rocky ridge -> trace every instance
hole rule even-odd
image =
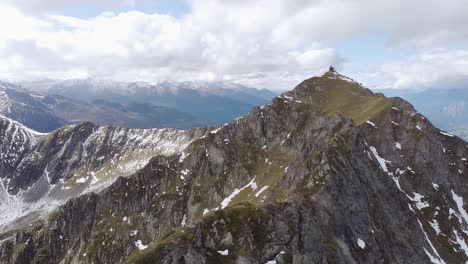
[[[46,221],[2,234],[0,261],[6,263],[233,263],[463,263],[468,260],[468,215],[465,210],[467,145],[463,140],[437,129],[408,103],[400,98],[387,98],[380,94],[374,94],[351,79],[334,72],[329,72],[324,75],[306,80],[293,90],[273,99],[269,105],[255,108],[248,114],[214,130],[195,140],[180,152],[169,156],[155,156],[140,170],[131,176],[119,179],[99,193],[88,193],[68,202],[50,214]]]
[[[68,199],[90,191],[98,191],[112,184],[118,177],[132,174],[142,167],[155,155],[170,155],[180,151],[188,145],[194,139],[203,135],[205,129],[184,130],[168,129],[134,129],[106,126],[99,126],[89,123],[83,123],[62,128],[48,134],[43,134],[35,132],[22,125],[7,118],[0,118],[0,130],[5,136],[1,146],[3,159],[1,164],[0,179],[1,184],[0,195],[4,198],[0,203],[0,228],[6,230],[17,227],[18,222],[22,222],[21,217],[37,219],[37,213],[46,214],[52,209],[63,203]]]

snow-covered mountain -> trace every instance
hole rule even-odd
[[[16,227],[22,223],[20,219],[24,217],[37,217],[46,215],[50,210],[63,203],[68,199],[90,191],[98,191],[110,185],[120,176],[130,175],[146,165],[151,158],[158,155],[169,155],[183,150],[192,141],[204,134],[204,129],[187,130],[165,129],[132,129],[117,127],[94,125],[88,122],[67,126],[47,134],[38,133],[11,119],[0,116],[0,135],[2,139],[0,146],[0,229]]]

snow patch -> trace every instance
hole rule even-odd
[[[270,187],[266,185],[267,186],[263,186],[255,195],[255,197],[257,197],[263,192]]]
[[[380,157],[375,147],[373,146],[371,146],[370,149],[384,171],[388,173],[388,169],[386,165],[386,163],[388,163],[390,162]]]
[[[442,259],[433,245],[424,229],[422,224],[418,218],[417,220],[424,235],[426,240],[431,248],[435,256],[434,256],[427,251],[426,248],[423,247],[424,250],[426,254],[430,259],[432,263],[439,264],[445,264],[444,260]]]
[[[182,150],[181,155],[179,159],[179,163],[182,163],[185,159],[187,157],[189,157],[187,156],[191,154],[190,153],[186,154],[185,155],[185,151],[184,153]]]
[[[458,208],[458,210],[462,217],[462,218],[466,221],[464,222],[468,224],[468,215],[463,206],[464,205],[462,197],[457,195],[453,190],[451,190],[452,194],[452,197],[456,204]]]
[[[81,177],[83,178],[78,178],[76,181],[76,183],[85,183],[88,179],[88,177]]]
[[[454,232],[457,242],[457,243],[463,251],[467,257],[468,255],[468,247],[465,241],[459,234],[456,230],[452,231]]]
[[[221,202],[221,209],[222,209],[226,208],[234,197],[238,195],[241,191],[249,187],[253,190],[257,189],[257,185],[255,182],[255,178],[257,177],[254,177],[249,183],[240,189],[237,189],[237,188],[227,197]]]
[[[436,235],[439,235],[441,232],[439,225],[439,224],[436,219],[433,219],[432,223],[430,220],[429,223],[436,233]]]
[[[358,238],[357,241],[358,246],[362,249],[365,249],[366,245],[366,244],[362,239]]]
[[[440,134],[450,137],[454,137],[454,135],[447,133],[443,131],[439,131]]]
[[[186,214],[184,214],[183,217],[181,224],[182,227],[185,227],[187,219]]]
[[[221,255],[225,256],[229,255],[229,251],[230,250],[226,249],[222,251],[216,251]]]
[[[368,120],[364,123],[366,123],[374,127],[375,128],[377,128],[377,125],[376,127],[375,123],[372,122]]]
[[[265,264],[275,264],[277,263],[276,258],[276,257],[280,255],[285,254],[285,251],[282,251],[276,255],[275,258],[275,259],[267,261]]]
[[[416,206],[419,211],[420,210],[424,208],[429,207],[429,203],[425,201],[423,201],[421,200],[425,197],[422,195],[418,193],[414,192],[413,193],[414,197],[413,198],[409,196],[407,197],[412,201],[416,203]]]
[[[209,132],[212,134],[216,134],[222,127],[222,126],[218,128],[211,131]]]
[[[141,251],[142,251],[148,248],[148,246],[143,244],[141,240],[137,240],[136,242],[135,240],[135,246]]]

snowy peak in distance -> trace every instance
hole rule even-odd
[[[187,89],[208,92],[213,92],[219,90],[244,91],[270,91],[266,89],[258,89],[251,87],[228,81],[181,81],[165,80],[153,82],[145,81],[122,82],[107,80],[102,80],[89,78],[87,79],[68,79],[61,81],[57,81],[48,88],[54,91],[59,87],[64,88],[72,88],[80,87],[96,91],[99,90],[116,89],[133,91],[139,89],[171,90],[174,91],[181,89]],[[276,93],[272,92],[270,93],[274,94]]]
[[[111,88],[119,88],[125,86],[125,83],[121,82],[114,81],[102,80],[89,78],[87,79],[67,79],[63,81],[56,83],[56,85],[67,87],[80,86],[84,86],[96,89]]]
[[[175,109],[183,113],[189,114],[200,120],[206,120],[208,125],[216,125],[224,123],[247,113],[255,106],[266,104],[278,94],[268,90],[260,90],[228,82],[184,82],[164,81],[156,83],[144,82],[118,83],[88,79],[84,80],[70,80],[64,81],[64,84],[59,83],[50,87],[47,92],[49,94],[59,95],[88,102],[92,102],[96,100],[103,100],[126,104],[135,102],[151,104]]]
[[[81,86],[58,87],[57,94],[41,93],[12,84],[4,82],[0,84],[0,114],[18,121],[35,130],[42,132],[49,132],[65,125],[88,121],[96,124],[124,126],[132,128],[160,128],[164,127],[187,128],[205,126],[205,121],[170,107],[155,105],[152,101],[144,102],[137,100],[119,100],[115,97],[109,96],[104,99],[93,90],[86,90]],[[111,90],[103,90],[102,96],[112,95]],[[80,96],[93,99],[89,101],[79,100]],[[70,81],[68,85],[83,83]],[[121,96],[122,99],[128,98],[128,96]]]

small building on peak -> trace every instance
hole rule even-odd
[[[329,67],[329,72],[336,72],[335,68],[332,66]]]

